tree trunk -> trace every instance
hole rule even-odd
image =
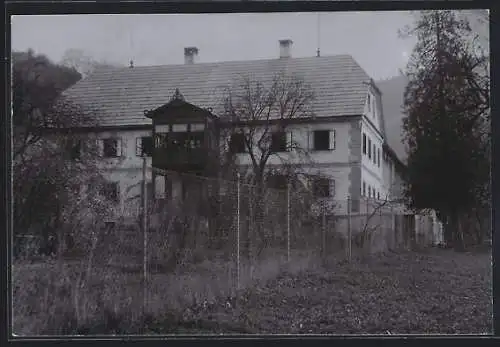
[[[263,224],[264,220],[264,196],[265,190],[261,179],[256,188],[256,193],[253,198],[255,202],[255,221],[256,221],[253,235],[254,251],[253,257],[255,259],[259,256],[263,249],[263,243],[265,240],[265,228]]]
[[[461,252],[465,251],[465,246],[463,228],[463,218],[459,217],[457,219],[456,239],[454,250]]]
[[[458,213],[454,211],[450,214],[448,229],[449,236],[451,236],[451,242],[449,246],[453,248],[457,251],[459,251],[463,250],[463,236],[461,230],[461,221]],[[446,231],[445,234],[446,236]],[[448,241],[447,244],[448,245]]]
[[[452,219],[453,218],[447,217],[443,219],[443,221],[444,241],[447,248],[449,248],[453,247],[453,234],[454,234],[453,230],[454,228]]]

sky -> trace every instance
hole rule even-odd
[[[350,54],[375,81],[399,75],[399,69],[403,68],[414,45],[414,39],[400,39],[397,31],[414,20],[409,12],[392,11],[388,12],[344,12],[300,13],[205,14],[75,15],[12,16],[12,49],[17,51],[31,48],[37,53],[46,55],[55,62],[59,62],[67,49],[80,49],[96,60],[125,65],[133,58],[134,66],[172,64],[183,64],[184,47],[194,46],[199,49],[199,63],[212,62],[279,58],[279,39],[289,39],[293,40],[292,57],[302,57],[315,56],[319,41],[321,55]]]

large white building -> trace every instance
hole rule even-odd
[[[297,144],[308,152],[312,162],[311,171],[320,171],[321,175],[329,180],[329,198],[338,200],[357,199],[363,196],[378,199],[400,194],[400,170],[404,167],[388,143],[380,91],[367,73],[349,55],[299,58],[292,58],[292,41],[283,39],[280,43],[280,54],[276,59],[211,63],[198,63],[198,49],[192,47],[185,49],[185,65],[150,66],[108,69],[95,72],[68,90],[65,95],[85,108],[96,112],[99,117],[99,128],[88,129],[100,137],[100,143],[103,167],[108,169],[107,177],[116,192],[117,204],[122,205],[129,197],[137,194],[141,186],[137,184],[142,178],[142,159],[138,149],[154,146],[152,138],[152,121],[144,115],[146,110],[156,109],[168,103],[177,89],[181,92],[186,102],[204,109],[210,109],[215,116],[222,111],[222,94],[235,87],[243,74],[257,81],[265,81],[277,74],[294,75],[300,77],[311,87],[315,97],[312,103],[313,116],[290,125],[286,130]],[[247,166],[250,162],[247,153],[238,154],[238,164]],[[282,163],[276,158],[270,158],[269,167]],[[148,179],[151,180],[151,158],[148,158]],[[170,131],[185,131],[186,127],[178,126]]]

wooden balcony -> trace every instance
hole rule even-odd
[[[181,172],[200,172],[205,171],[209,164],[208,151],[204,148],[155,148],[153,155],[153,159],[152,166],[160,169]]]

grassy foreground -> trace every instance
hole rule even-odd
[[[321,263],[309,260],[300,264],[296,262],[286,268],[267,266],[267,276],[258,273],[259,283],[248,284],[239,291],[234,291],[234,284],[229,284],[229,277],[214,273],[170,276],[159,274],[151,276],[148,313],[142,314],[142,288],[139,273],[108,272],[86,284],[85,289],[78,291],[74,279],[61,280],[50,266],[18,266],[13,269],[14,285],[14,332],[20,335],[61,334],[179,334],[204,333],[317,334],[406,334],[410,333],[465,334],[488,334],[492,332],[492,283],[491,256],[489,252],[458,253],[451,250],[430,249],[424,252],[412,252],[396,253],[359,259],[350,264],[333,260]]]

